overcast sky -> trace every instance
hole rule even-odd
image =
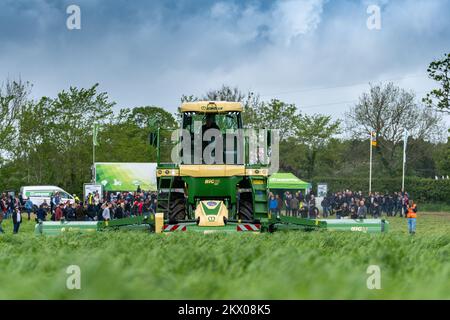
[[[200,94],[225,84],[260,93],[264,99],[277,98],[295,104],[304,112],[329,114],[339,118],[368,86],[368,82],[391,80],[404,88],[414,90],[420,99],[435,84],[425,76],[428,63],[450,51],[450,0],[335,1],[311,0],[240,1],[172,0],[163,1],[87,0],[60,1],[54,0],[0,0],[0,80],[21,78],[34,83],[33,96],[54,96],[58,92],[71,86],[88,87],[98,82],[102,91],[107,91],[120,108],[147,105],[159,105],[173,112],[178,106],[182,94]],[[67,8],[72,3],[81,8],[81,30],[69,30],[66,26]],[[381,30],[369,30],[366,23],[369,16],[366,9],[374,3],[381,8]]]

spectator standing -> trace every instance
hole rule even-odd
[[[407,206],[406,216],[408,220],[408,230],[411,235],[414,235],[416,232],[416,225],[417,211],[417,207],[415,203],[411,200],[410,200]]]
[[[13,212],[13,233],[16,234],[19,232],[20,225],[22,221],[21,213],[20,210],[15,208]]]
[[[286,191],[285,196],[285,201],[284,201],[286,209],[286,215],[289,216],[291,212],[290,203],[290,199],[291,201],[292,197],[289,191]]]
[[[110,205],[111,204],[107,203],[104,208],[102,214],[102,216],[103,220],[108,221],[112,220],[111,219],[110,210]]]
[[[33,209],[33,202],[28,198],[29,199],[25,202],[25,206],[24,206],[27,212],[28,218],[28,222],[31,218],[31,212]]]
[[[0,210],[0,234],[4,233],[4,232],[2,228],[2,224],[4,216],[4,211],[2,210]]]
[[[114,218],[118,219],[122,219],[123,217],[123,205],[121,201],[117,206],[115,210]]]
[[[380,206],[378,201],[374,201],[373,205],[372,214],[373,218],[379,218],[381,214],[380,210]]]
[[[408,194],[405,192],[404,191],[402,202],[402,213],[406,218],[407,216],[409,200]]]
[[[292,197],[289,204],[292,216],[297,217],[298,213],[299,203],[299,201],[297,197]]]
[[[140,200],[137,206],[138,206],[138,215],[142,216],[143,214],[144,201],[145,200],[141,199]]]
[[[364,219],[366,217],[367,211],[367,206],[366,206],[364,201],[362,199],[359,203],[359,206],[357,211],[357,215],[359,219]]]
[[[311,192],[310,197],[308,203],[309,210],[308,213],[309,217],[314,216],[316,215],[315,209],[316,211],[316,202],[315,197]]]
[[[59,221],[64,218],[63,209],[63,205],[61,204],[57,206],[55,210],[55,221]]]
[[[8,209],[7,210],[6,195],[4,194],[2,194],[2,197],[0,199],[0,211],[3,215],[3,217],[5,217]]]
[[[274,195],[272,194],[269,200],[269,209],[271,214],[273,215],[277,215],[278,218],[278,202]]]
[[[44,204],[41,204],[38,209],[36,215],[37,217],[35,218],[39,221],[46,221],[46,217],[47,213],[45,209]]]
[[[87,207],[81,203],[80,202],[77,206],[76,211],[76,220],[79,221],[85,221],[86,219]]]
[[[51,216],[53,216],[53,212],[55,205],[55,193],[52,193],[52,194],[50,198],[50,212]],[[52,217],[51,220],[53,220]]]
[[[326,218],[330,215],[329,214],[330,201],[328,196],[325,196],[322,201],[321,204],[321,205],[323,209],[323,217]]]
[[[357,206],[355,209],[355,206],[352,206],[350,210],[350,218],[353,219],[357,219],[358,217],[357,210],[358,210]]]
[[[349,216],[350,214],[350,210],[347,202],[344,202],[342,205],[340,216],[345,218]]]
[[[275,198],[277,201],[278,202],[277,213],[279,216],[281,213],[281,211],[283,206],[283,202],[278,194],[274,196],[276,197]]]

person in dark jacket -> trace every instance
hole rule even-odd
[[[45,209],[43,204],[41,204],[38,209],[36,213],[36,220],[37,222],[42,221],[46,221],[46,217],[47,213]]]
[[[275,197],[277,201],[278,204],[277,209],[277,214],[280,215],[281,213],[281,211],[283,207],[283,202],[279,195],[277,194]]]
[[[321,205],[323,209],[323,217],[326,218],[328,217],[329,213],[330,203],[329,196],[325,196],[322,201],[321,204]]]
[[[378,201],[376,201],[378,200],[374,201],[372,210],[372,214],[373,218],[379,218],[381,214],[380,209],[380,205]]]
[[[357,210],[357,215],[359,219],[365,219],[367,212],[367,206],[365,204],[364,200],[361,200],[359,203],[358,212]]]
[[[3,228],[2,230],[2,225],[4,214],[3,210],[0,210],[0,234],[4,233]]]
[[[81,203],[79,203],[75,211],[76,216],[76,220],[79,221],[85,221],[86,219],[87,211],[87,207]]]
[[[308,203],[308,212],[309,218],[314,218],[318,215],[317,214],[316,202],[314,194],[311,191]]]
[[[22,221],[22,219],[20,211],[16,208],[15,208],[12,215],[13,225],[13,233],[16,234],[19,232],[20,225]]]
[[[121,204],[119,203],[115,209],[114,218],[117,219],[122,219],[123,217],[123,208]]]
[[[299,202],[298,198],[294,197],[292,197],[289,203],[289,208],[290,206],[292,216],[297,217],[298,213],[299,206]]]

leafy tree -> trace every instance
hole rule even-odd
[[[10,154],[13,145],[10,140],[17,134],[17,122],[23,109],[28,102],[29,98],[28,98],[32,87],[29,82],[23,82],[19,79],[18,81],[7,80],[5,85],[0,87],[0,159],[2,159],[2,155]]]
[[[369,92],[361,95],[358,102],[346,115],[348,120],[347,124],[347,128],[356,138],[367,137],[368,140],[371,132],[375,132],[378,145],[375,149],[384,169],[390,174],[394,174],[401,169],[401,162],[398,158],[401,154],[404,130],[407,129],[411,140],[408,144],[408,148],[413,148],[415,141],[423,140],[428,141],[439,141],[442,134],[441,126],[442,118],[436,113],[418,105],[415,101],[415,95],[396,86],[392,82],[385,85],[371,85]],[[409,155],[417,156],[417,153],[409,152]]]
[[[128,113],[127,120],[135,124],[142,129],[148,129],[150,124],[157,124],[160,128],[171,129],[176,128],[177,124],[175,119],[172,114],[159,107],[153,106],[146,106],[142,107],[138,107],[131,109],[120,110],[121,112]]]
[[[154,129],[150,124],[154,124],[159,127],[165,129],[175,129],[177,124],[172,114],[159,107],[153,106],[147,106],[130,109],[121,109],[116,116],[113,117],[110,123],[104,125],[99,135],[98,161],[127,162],[149,162],[156,161],[156,149],[149,144],[148,137],[150,132]]]
[[[14,187],[18,187],[22,184],[57,184],[69,190],[79,191],[84,182],[90,181],[91,177],[92,153],[92,125],[94,121],[106,123],[112,114],[113,103],[108,101],[107,93],[97,93],[97,84],[88,89],[79,89],[72,87],[67,91],[63,91],[54,99],[43,97],[37,102],[28,102],[22,109],[17,125],[17,135],[16,144],[12,149],[14,153],[10,169],[17,172],[21,179],[13,181],[5,182],[10,185],[14,183]]]
[[[263,102],[254,112],[254,126],[257,128],[263,128],[279,130],[280,141],[285,141],[296,134],[296,130],[302,118],[300,113],[295,105],[286,103],[277,99],[273,99],[269,102]]]
[[[302,115],[296,126],[296,139],[306,147],[306,176],[310,179],[314,177],[315,173],[318,152],[326,148],[334,136],[340,133],[340,121],[332,121],[331,117],[317,114],[311,116],[307,115]]]
[[[440,86],[438,89],[434,89],[423,98],[423,102],[428,106],[435,108],[443,112],[450,113],[450,53],[447,53],[442,59],[431,62],[427,70],[430,78],[438,82]]]

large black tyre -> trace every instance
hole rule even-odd
[[[186,217],[186,202],[184,198],[183,196],[183,198],[179,198],[171,202],[171,208],[169,216],[169,220],[171,221],[175,221],[184,220]]]
[[[252,194],[250,193],[242,193],[239,202],[239,209],[238,211],[239,219],[244,220],[253,221],[253,213]]]
[[[158,202],[158,212],[164,212],[164,216],[172,222],[180,220],[184,220],[186,217],[186,208],[185,199],[183,194],[172,193],[172,197],[170,203],[170,208],[167,208],[168,202],[162,200]],[[161,199],[167,198],[168,194],[160,194]]]

